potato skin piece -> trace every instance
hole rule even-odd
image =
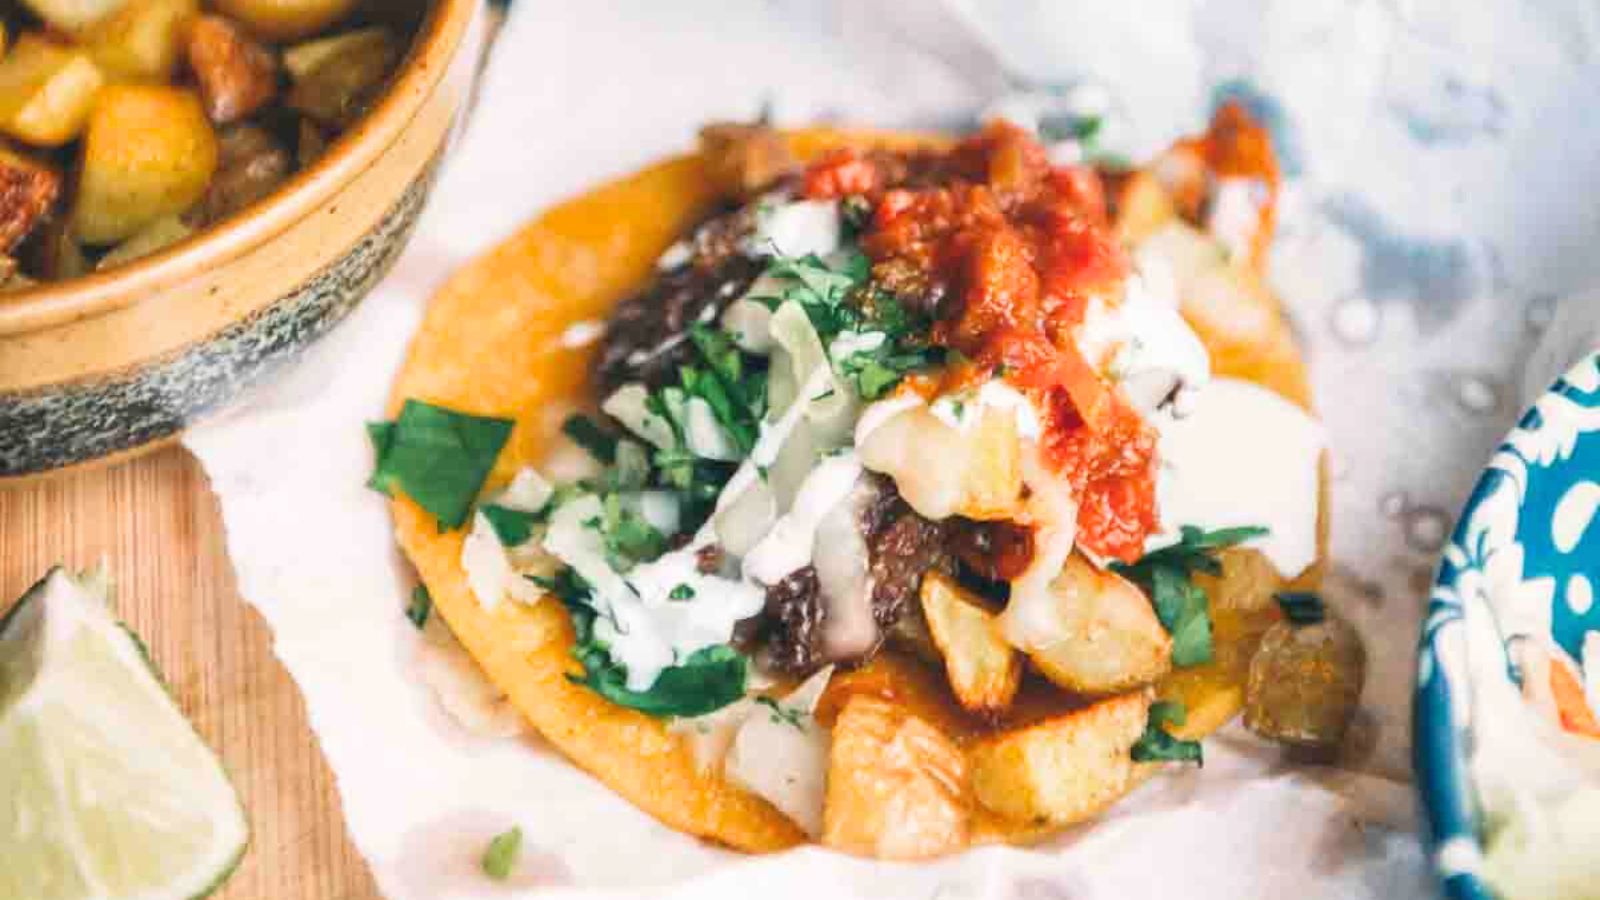
[[[1083,821],[1111,805],[1138,783],[1138,776],[1145,767],[1132,761],[1131,748],[1145,730],[1152,692],[1143,690],[1100,701],[1088,707],[990,738],[974,746],[969,753],[974,793],[982,806],[1009,819],[1061,826]]]
[[[184,212],[201,198],[218,164],[218,142],[197,96],[190,90],[162,86],[114,85],[103,89],[90,119],[84,143],[82,168],[73,218],[75,232],[87,243],[102,244],[125,240],[156,219]]]
[[[190,28],[187,52],[190,68],[194,73],[207,114],[214,123],[225,124],[247,117],[272,99],[278,89],[277,62],[272,53],[228,19],[214,15],[201,15]]]
[[[25,237],[29,234],[55,202],[60,193],[61,181],[59,174],[47,166],[0,147],[0,253],[8,253]]]
[[[821,843],[848,853],[882,859],[926,859],[959,850],[968,844],[971,807],[966,761],[960,749],[936,727],[906,711],[904,707],[872,696],[852,696],[834,723]]]
[[[116,13],[94,24],[83,36],[83,46],[111,81],[165,82],[171,78],[182,55],[189,23],[199,14],[199,0],[130,0]]]

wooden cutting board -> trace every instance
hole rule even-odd
[[[236,874],[216,897],[220,900],[348,900],[379,897],[372,876],[348,839],[332,777],[310,730],[299,692],[272,652],[270,634],[262,618],[239,597],[226,553],[221,512],[200,466],[184,449],[173,447],[124,463],[0,490],[0,612],[56,562],[82,569],[104,558],[114,576],[118,614],[145,639],[185,712],[225,763],[248,808],[252,829],[251,847]]]

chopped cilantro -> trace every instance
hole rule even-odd
[[[532,513],[490,503],[478,507],[491,526],[501,544],[507,547],[515,547],[525,543],[530,539],[533,526],[544,518],[541,513]]]
[[[1214,658],[1208,596],[1192,579],[1195,573],[1221,574],[1221,564],[1216,558],[1216,552],[1268,533],[1263,528],[1249,527],[1222,529],[1208,532],[1192,526],[1183,526],[1179,543],[1147,554],[1135,564],[1114,563],[1113,568],[1140,586],[1150,598],[1156,614],[1173,638],[1172,660],[1175,667],[1188,667],[1209,662]]]
[[[591,640],[574,647],[574,654],[586,670],[582,677],[568,676],[573,682],[587,686],[613,703],[659,717],[692,717],[715,711],[737,700],[744,694],[747,671],[747,659],[728,646],[718,645],[700,649],[680,664],[663,669],[648,690],[640,692],[631,690],[626,686],[626,668],[612,659],[604,646]]]
[[[763,696],[757,697],[755,702],[770,709],[771,719],[775,724],[786,724],[802,731],[806,730],[805,725],[801,718],[802,714],[800,710],[785,706],[772,698]]]
[[[504,881],[509,877],[520,853],[523,837],[522,829],[517,826],[493,838],[482,856],[481,865],[483,872],[489,877],[498,881]]]
[[[668,595],[668,599],[674,601],[686,601],[694,598],[696,594],[695,589],[687,583],[680,583],[671,590]]]
[[[610,494],[602,500],[602,515],[583,523],[601,534],[608,563],[618,572],[627,573],[638,563],[654,560],[666,549],[666,537],[637,512],[623,503],[620,495]]]
[[[580,414],[575,414],[568,417],[562,425],[562,432],[603,465],[615,462],[618,438],[590,418]]]
[[[405,615],[417,629],[423,629],[432,611],[432,599],[426,585],[418,584],[412,591],[409,602],[405,611]]]
[[[398,488],[434,517],[441,530],[461,528],[513,425],[512,420],[471,415],[416,400],[407,400],[396,422],[368,423],[368,432],[376,452],[376,466],[367,485],[388,495]]]
[[[1168,726],[1185,724],[1187,711],[1181,702],[1161,700],[1153,703],[1149,710],[1146,729],[1131,749],[1132,758],[1137,762],[1192,762],[1203,766],[1203,750],[1199,741],[1179,739],[1170,733]]]
[[[1297,626],[1315,624],[1324,620],[1326,613],[1324,602],[1318,594],[1310,592],[1283,592],[1275,595],[1275,599],[1290,623]]]

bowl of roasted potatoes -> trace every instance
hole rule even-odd
[[[421,210],[454,124],[466,105],[475,71],[482,0],[25,0],[0,3],[0,480],[18,479],[158,446],[289,359],[346,316],[392,265]]]

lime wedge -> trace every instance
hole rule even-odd
[[[70,576],[58,567],[32,588],[0,623],[0,898],[185,900],[206,895],[227,878],[244,852],[249,830],[242,806],[220,763],[173,702],[139,641],[110,614],[104,581]]]

